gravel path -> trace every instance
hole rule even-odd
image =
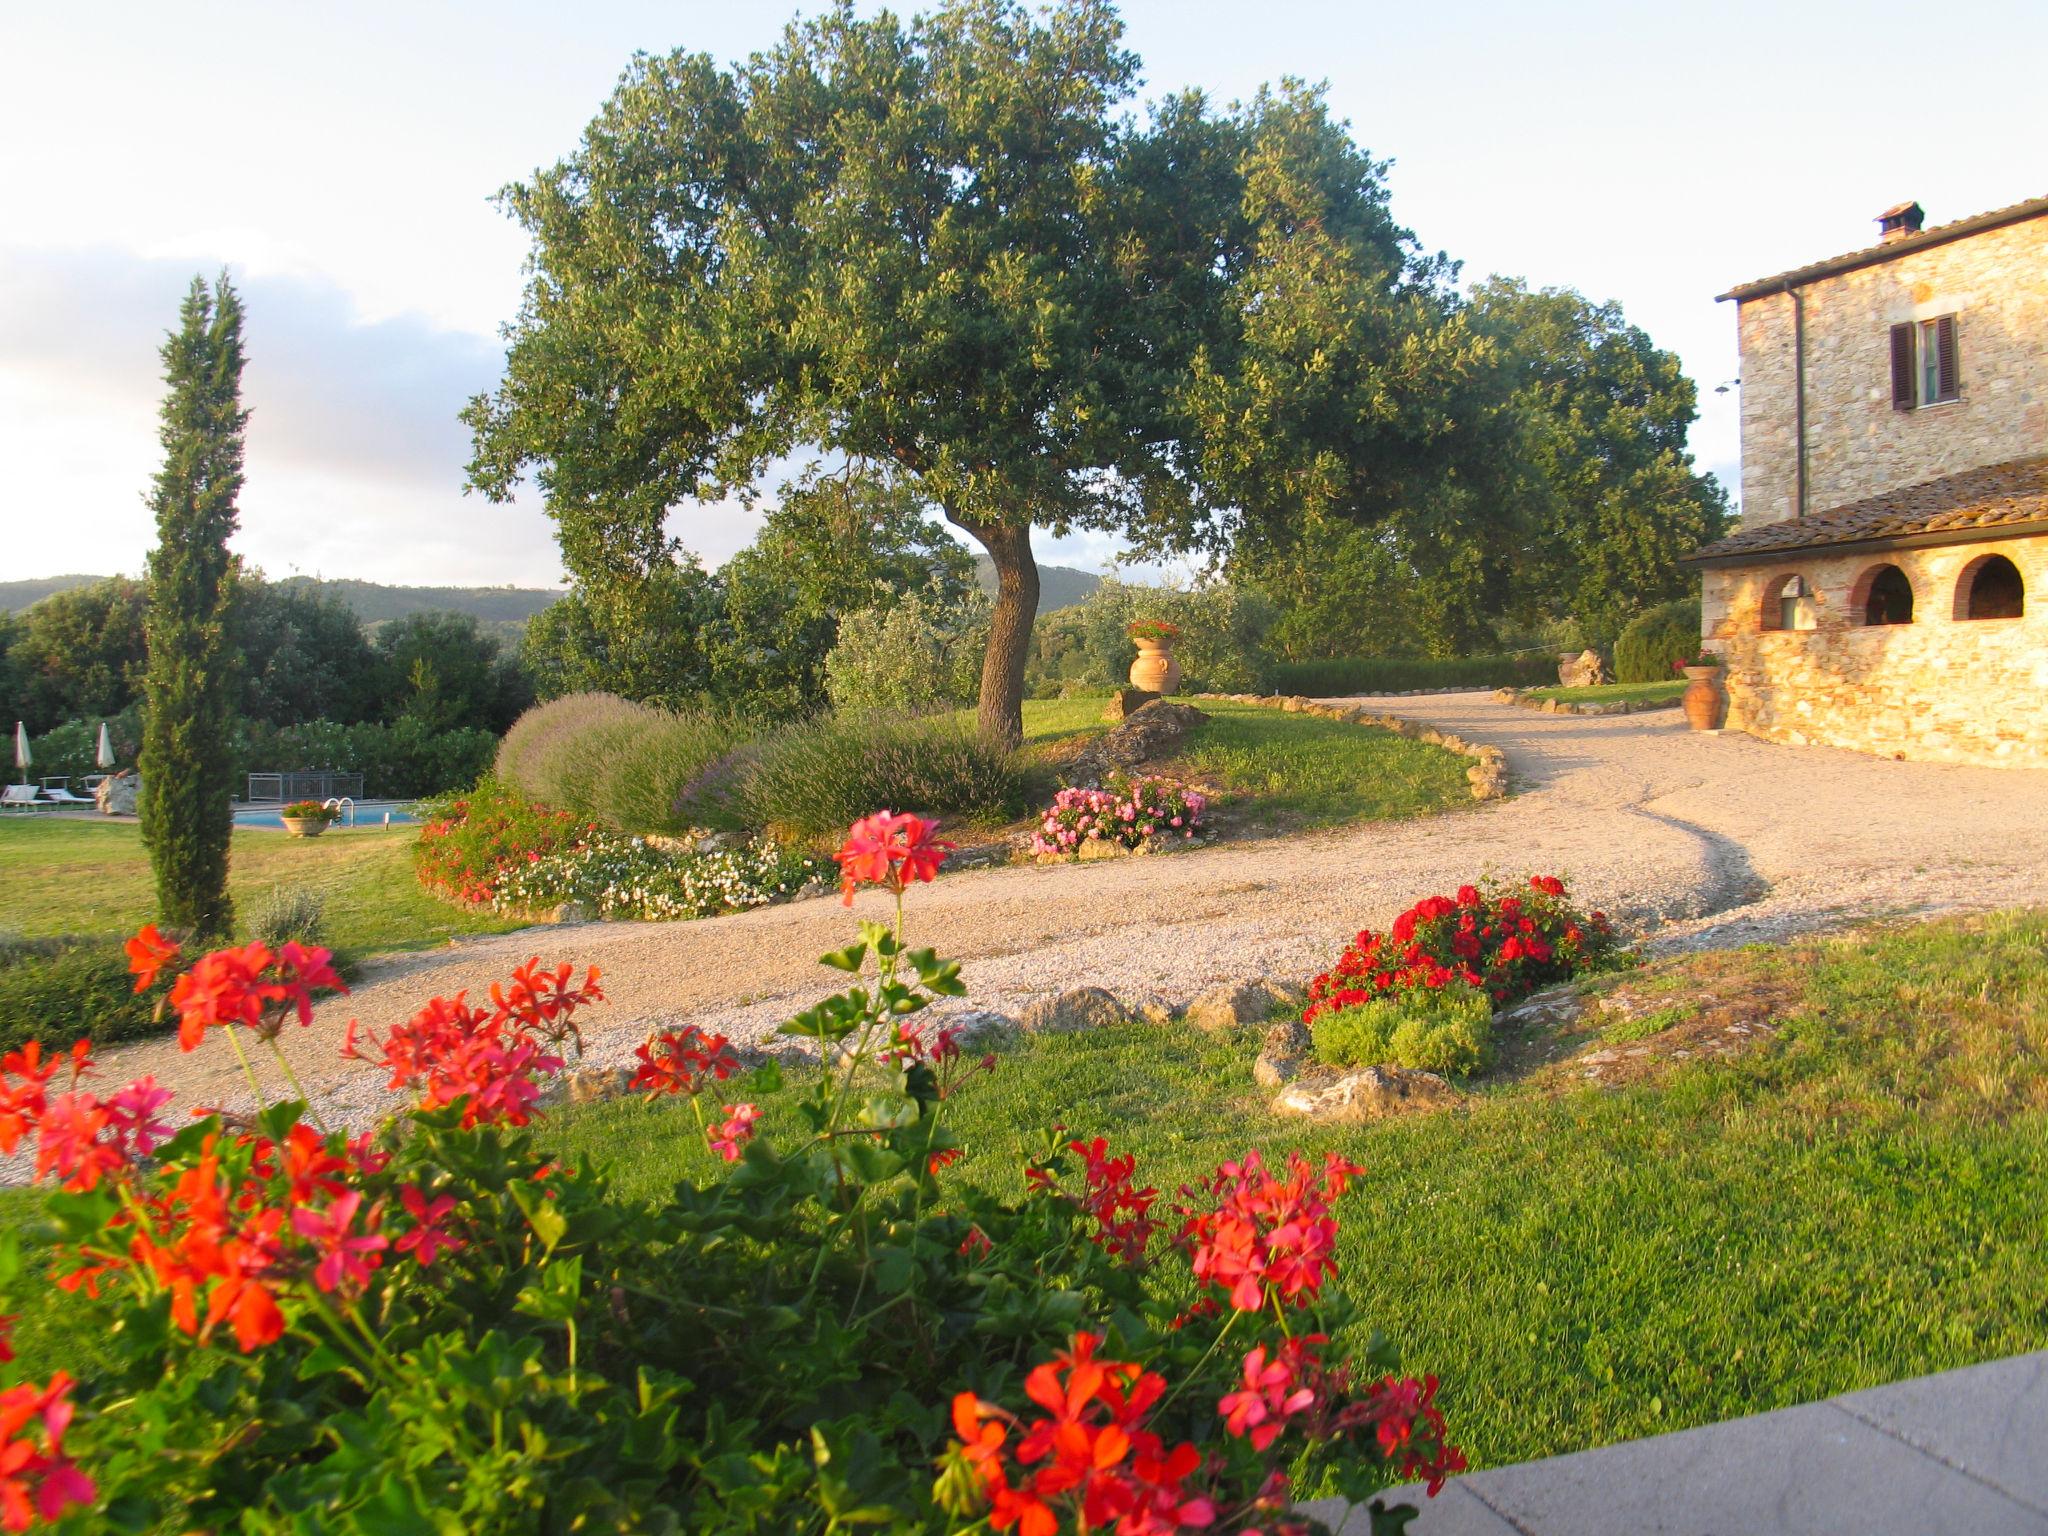
[[[1011,1012],[1037,994],[1100,984],[1132,1004],[1154,998],[1177,1005],[1223,979],[1264,974],[1303,978],[1322,968],[1357,927],[1383,924],[1415,898],[1482,874],[1564,873],[1581,898],[1664,945],[1729,945],[1873,915],[2048,903],[2048,773],[1908,763],[1687,731],[1677,711],[1610,717],[1555,716],[1465,694],[1363,701],[1505,749],[1516,794],[1434,817],[1136,860],[963,872],[913,892],[912,940],[963,960],[969,1007]],[[689,1020],[754,1041],[836,982],[814,957],[846,940],[851,916],[834,900],[811,900],[707,921],[528,929],[371,964],[352,995],[324,1006],[312,1027],[285,1036],[296,1068],[330,1115],[365,1125],[390,1106],[376,1075],[335,1055],[348,1018],[380,1032],[434,994],[466,989],[479,996],[527,955],[599,966],[610,1002],[589,1015],[593,1062],[625,1061],[654,1020]],[[247,1103],[246,1087],[226,1050],[180,1055],[171,1041],[109,1051],[104,1082],[152,1072],[186,1103]],[[854,910],[883,916],[887,900],[869,892]]]

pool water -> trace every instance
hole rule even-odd
[[[393,802],[359,802],[355,806],[352,823],[346,810],[341,819],[332,824],[331,830],[346,829],[352,825],[358,828],[380,828],[388,821],[391,826],[416,824],[418,819],[409,803]],[[280,807],[250,807],[237,809],[233,815],[236,826],[283,828],[283,820]]]

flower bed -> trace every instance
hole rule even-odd
[[[1059,789],[1051,806],[1041,816],[1030,847],[1039,856],[1073,856],[1093,842],[1134,850],[1156,840],[1192,841],[1206,833],[1207,797],[1169,779],[1112,773],[1101,788],[1075,787]]]
[[[822,860],[761,838],[740,847],[704,852],[665,847],[615,833],[531,801],[501,782],[487,780],[469,795],[436,807],[425,822],[416,850],[416,868],[424,885],[455,901],[505,912],[540,912],[579,902],[599,917],[654,920],[695,918],[787,900],[821,880],[826,868]]]
[[[1228,1161],[1166,1206],[1127,1154],[1052,1126],[1025,1159],[1022,1197],[997,1196],[957,1181],[947,1107],[997,1065],[914,1018],[935,998],[962,995],[958,966],[901,939],[903,891],[945,857],[928,822],[881,815],[854,829],[841,864],[848,884],[877,884],[897,896],[896,924],[869,923],[823,962],[854,981],[783,1027],[831,1062],[799,1097],[786,1140],[760,1130],[762,1100],[783,1091],[773,1065],[745,1076],[726,1041],[686,1028],[646,1042],[635,1088],[692,1106],[707,1153],[659,1200],[624,1198],[596,1167],[561,1168],[528,1135],[545,1079],[580,1052],[579,1013],[602,1000],[597,974],[526,964],[483,1005],[440,997],[378,1039],[350,1031],[347,1051],[417,1097],[407,1114],[356,1138],[322,1128],[297,1101],[232,1118],[209,1112],[172,1135],[166,1093],[146,1078],[103,1098],[79,1086],[86,1053],[47,1057],[32,1046],[0,1063],[0,1151],[29,1143],[52,1195],[54,1276],[96,1320],[119,1364],[81,1383],[65,1373],[0,1392],[0,1485],[11,1530],[67,1515],[80,1529],[820,1529],[1090,1531],[1313,1529],[1287,1506],[1296,1491],[1361,1497],[1394,1480],[1441,1481],[1460,1468],[1429,1378],[1398,1377],[1378,1336],[1354,1355],[1332,1341],[1370,1334],[1334,1281],[1338,1204],[1362,1170],[1340,1158]],[[219,1034],[267,1048],[336,980],[324,951],[291,945],[224,950],[199,959],[170,991],[187,1050]],[[130,947],[143,985],[181,958],[148,929]],[[1404,1514],[1374,1507],[1372,1531],[1398,1531]],[[18,1284],[19,1250],[6,1248],[0,1278]]]
[[[1603,912],[1582,913],[1571,902],[1564,881],[1537,875],[1518,887],[1494,882],[1460,887],[1454,897],[1429,896],[1398,917],[1387,934],[1361,930],[1330,970],[1312,979],[1302,1022],[1312,1027],[1328,1011],[1359,1005],[1386,994],[1461,984],[1481,989],[1496,1006],[1516,1001],[1541,987],[1611,963],[1617,944]]]

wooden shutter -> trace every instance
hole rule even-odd
[[[1892,403],[1895,410],[1909,411],[1915,408],[1917,397],[1915,370],[1915,327],[1910,322],[1891,326],[1891,369]]]
[[[1938,398],[1945,401],[1959,399],[1959,378],[1956,317],[1951,315],[1939,318],[1936,323]]]

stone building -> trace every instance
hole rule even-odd
[[[1740,286],[1719,297],[1737,303],[1742,389],[1742,520],[1735,532],[1690,557],[1703,573],[1703,644],[1727,662],[1728,726],[1772,739],[1936,760],[2048,766],[2048,197],[1931,228],[1913,203],[1883,213],[1877,245]]]

